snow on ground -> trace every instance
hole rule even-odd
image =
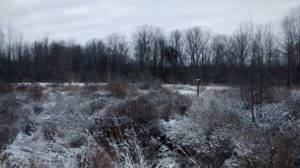
[[[88,98],[78,95],[81,93],[68,94],[65,92],[57,91],[55,92],[49,92],[47,97],[43,98],[38,102],[32,102],[28,104],[24,104],[22,109],[24,110],[22,125],[24,125],[26,133],[20,132],[17,136],[12,144],[8,145],[6,150],[2,153],[9,158],[5,162],[11,166],[22,167],[32,167],[32,162],[35,162],[37,167],[62,167],[71,168],[76,167],[80,161],[78,158],[84,159],[86,152],[89,151],[94,150],[91,144],[96,144],[95,140],[89,136],[87,130],[93,123],[93,118],[90,118],[88,114],[92,112],[90,108],[92,103]],[[107,95],[111,94],[105,90],[98,90],[95,94],[94,103],[98,102],[105,103],[115,101]],[[73,147],[71,146],[78,140],[79,146]],[[47,84],[41,84],[45,86],[50,86]],[[80,142],[82,137],[84,142]]]
[[[262,150],[270,146],[262,146],[265,142],[264,136],[273,130],[278,130],[280,135],[285,135],[286,132],[291,133],[299,131],[300,126],[300,122],[292,112],[296,102],[300,100],[300,90],[292,90],[290,96],[278,102],[266,103],[261,106],[255,106],[255,113],[256,117],[260,116],[258,125],[252,123],[250,110],[247,106],[246,102],[239,97],[239,91],[235,88],[217,85],[203,86],[200,89],[200,96],[196,98],[197,86],[185,85],[173,85],[167,84],[162,87],[186,96],[191,100],[191,104],[184,115],[175,114],[169,120],[159,119],[155,122],[161,132],[165,135],[169,142],[175,146],[176,150],[171,150],[165,144],[159,147],[159,157],[156,168],[165,167],[180,167],[180,157],[187,157],[189,162],[193,163],[196,167],[201,165],[197,157],[190,157],[184,152],[183,147],[187,147],[198,155],[204,156],[210,158],[218,159],[219,157],[215,152],[219,149],[232,151],[235,154],[223,161],[226,168],[231,166],[242,167],[240,161],[243,157],[248,157],[258,150]],[[50,83],[37,83],[47,89],[47,97],[43,97],[40,101],[28,101],[24,95],[19,94],[17,97],[24,102],[22,109],[23,120],[18,122],[21,126],[21,130],[13,141],[0,155],[5,155],[7,165],[19,167],[32,167],[33,159],[37,167],[77,167],[79,163],[83,162],[92,152],[104,150],[98,144],[88,130],[95,125],[95,119],[103,118],[104,112],[109,110],[112,106],[116,106],[125,102],[124,100],[114,97],[110,91],[101,88],[94,92],[92,97],[90,94],[84,95],[80,93],[72,93],[67,91],[55,90],[49,91]],[[116,146],[122,156],[130,159],[126,164],[120,163],[116,164],[134,168],[132,159],[130,155],[130,149],[126,148],[128,153],[121,153],[124,149]],[[144,95],[151,94],[150,90],[137,89],[137,93]],[[69,85],[83,87],[87,85],[82,83],[64,83],[65,87]],[[263,161],[264,157],[266,154],[254,156]],[[143,164],[148,163],[144,159],[142,151],[140,153]],[[17,86],[22,85],[32,85],[29,83],[18,83]],[[252,138],[255,134],[259,135],[256,140]],[[177,150],[181,151],[184,155],[178,155]],[[257,140],[263,141],[263,144],[257,144]],[[102,86],[106,83],[99,83],[98,86]],[[139,146],[135,144],[137,146],[137,150],[141,150]],[[223,143],[228,146],[224,149]],[[153,143],[158,143],[156,138]],[[161,97],[153,97],[153,99],[157,99]],[[278,141],[275,136],[274,142]]]
[[[197,93],[197,86],[187,85],[181,85],[167,84],[161,85],[166,88],[177,92],[184,95],[196,95]],[[205,90],[209,90],[218,91],[230,89],[231,88],[227,86],[217,85],[211,85],[207,86],[200,86],[200,93]]]
[[[13,83],[17,86],[22,86],[22,85],[26,86],[35,85],[39,85],[43,87],[51,86],[55,85],[64,86],[77,86],[81,87],[88,86],[104,86],[108,84],[106,83],[90,83],[74,82],[62,82],[64,83],[59,82],[55,83],[40,82],[34,83],[26,82],[22,82],[20,83]]]

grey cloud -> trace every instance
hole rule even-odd
[[[2,25],[9,24],[18,31],[23,33],[25,38],[31,40],[39,39],[46,35],[54,39],[67,38],[76,39],[79,41],[85,41],[90,38],[104,37],[115,32],[128,35],[138,26],[145,24],[151,24],[159,26],[168,31],[176,29],[184,29],[191,26],[202,26],[210,28],[214,32],[219,33],[230,34],[236,29],[240,22],[246,21],[251,19],[255,22],[260,23],[270,23],[278,29],[278,23],[291,7],[295,7],[299,4],[298,0],[254,0],[250,1],[246,0],[47,0],[0,0],[0,22]]]

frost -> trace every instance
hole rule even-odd
[[[21,93],[0,96],[3,111],[12,111],[15,116],[15,120],[9,122],[10,125],[0,125],[2,129],[8,126],[13,129],[12,140],[1,152],[0,157],[3,163],[0,167],[64,167],[68,168],[97,166],[134,168],[147,167],[166,168],[189,167],[245,167],[246,161],[265,165],[269,164],[269,157],[274,157],[273,163],[280,162],[280,151],[287,151],[290,157],[296,156],[295,144],[299,138],[298,134],[300,127],[298,104],[300,99],[300,91],[292,90],[290,96],[280,101],[257,104],[254,109],[257,122],[252,122],[250,109],[240,96],[238,88],[223,86],[202,86],[199,97],[196,97],[196,87],[188,85],[163,85],[168,91],[158,92],[152,89],[144,90],[138,89],[128,97],[122,98],[115,97],[111,92],[102,87],[93,93],[75,92],[65,91],[52,88],[50,83],[37,83],[45,88],[45,97],[38,101],[29,100],[27,94]],[[126,110],[131,109],[133,105],[142,105],[143,101],[156,105],[150,110],[156,110],[157,115],[150,120],[134,121],[134,116]],[[83,88],[88,84],[76,83],[69,83],[64,85],[76,85]],[[177,111],[182,107],[186,108],[182,114]],[[145,96],[142,102],[137,101],[141,96]],[[271,148],[278,153],[272,156]],[[167,117],[162,114],[168,110]],[[117,114],[113,109],[119,109]],[[137,112],[144,108],[137,108]]]

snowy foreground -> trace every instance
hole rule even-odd
[[[246,100],[241,97],[240,89],[222,86],[203,86],[200,90],[200,98],[196,97],[196,87],[187,85],[169,85],[155,86],[146,88],[139,85],[127,85],[121,83],[109,86],[105,84],[84,84],[78,83],[59,85],[44,83],[36,84],[24,83],[15,85],[15,91],[0,95],[0,167],[62,167],[66,168],[85,167],[105,168],[110,167],[143,168],[151,167],[164,168],[191,167],[299,167],[300,152],[299,148],[300,118],[300,90],[288,90],[281,88],[273,89],[270,97],[262,104],[255,105],[254,109],[256,122],[252,121],[250,108]]]

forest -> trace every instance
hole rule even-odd
[[[157,79],[169,83],[192,83],[196,79],[200,79],[204,83],[241,84],[245,84],[252,80],[258,83],[262,82],[268,85],[285,86],[300,85],[300,8],[294,8],[282,19],[280,33],[275,32],[270,25],[255,24],[251,21],[242,23],[232,35],[216,34],[207,29],[196,26],[185,30],[177,30],[167,33],[157,26],[145,25],[138,27],[129,38],[120,34],[113,34],[103,39],[92,39],[84,44],[78,43],[74,40],[50,40],[47,36],[42,40],[31,42],[27,42],[23,39],[21,34],[16,32],[9,25],[5,32],[3,26],[0,35],[0,73],[1,81],[8,82],[18,82],[22,81],[33,82],[39,81],[44,82],[105,82],[115,78],[136,81],[142,79]]]

